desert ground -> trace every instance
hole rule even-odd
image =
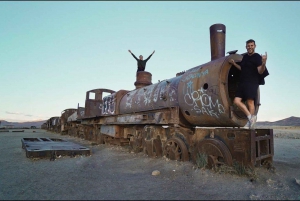
[[[131,153],[124,147],[112,145],[94,145],[88,141],[68,136],[64,136],[37,129],[29,129],[24,132],[0,132],[0,163],[1,167],[0,180],[0,200],[7,200],[114,200],[167,200],[284,200],[300,200],[300,127],[274,127],[274,143],[275,152],[273,160],[274,169],[268,169],[261,167],[255,167],[255,179],[249,177],[206,169],[200,169],[190,162],[184,162],[172,161],[165,158],[150,158],[142,153]],[[46,159],[32,159],[26,158],[24,149],[20,146],[23,137],[47,137],[64,139],[91,148],[92,156],[78,156],[73,158],[65,156],[52,161]],[[154,170],[159,170],[160,174],[156,176],[151,175]]]

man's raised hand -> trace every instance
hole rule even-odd
[[[267,58],[267,52],[265,52],[265,55],[261,55],[262,59],[262,63],[265,64],[266,64]]]

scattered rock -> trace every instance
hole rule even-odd
[[[253,194],[248,197],[252,200],[258,200],[259,198],[259,196],[255,195],[253,195]]]
[[[295,177],[296,183],[300,185],[300,179],[296,179]]]
[[[152,173],[153,177],[154,176],[160,175],[160,171],[156,170],[155,169]]]

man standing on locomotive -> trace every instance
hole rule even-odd
[[[234,65],[237,69],[241,70],[240,78],[240,82],[235,95],[234,103],[247,115],[248,121],[247,125],[250,129],[254,129],[255,124],[257,119],[255,112],[255,108],[254,101],[257,95],[257,91],[260,84],[264,84],[263,78],[269,74],[266,69],[267,51],[265,55],[260,55],[255,52],[256,45],[254,40],[250,39],[246,43],[247,54],[244,55],[240,65],[236,64],[234,60],[232,59],[228,62]],[[247,107],[242,101],[246,100],[249,110]]]
[[[155,49],[153,52],[146,60],[143,60],[143,56],[141,55],[140,54],[139,59],[130,51],[132,50],[128,50],[137,61],[137,72],[142,71],[144,71],[146,66],[146,63],[151,57],[155,52]]]

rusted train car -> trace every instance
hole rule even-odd
[[[61,118],[60,116],[61,126],[61,134],[68,134],[68,131],[70,127],[70,124],[68,123],[68,119],[73,113],[77,112],[77,109],[71,108],[67,109],[66,109],[61,112]]]
[[[54,116],[56,117],[52,117],[46,121],[46,124],[45,122],[47,130],[53,132],[60,133],[61,129],[60,117],[58,116]],[[45,125],[44,126],[42,127],[45,127]]]
[[[79,115],[79,105],[77,111],[76,118],[70,121],[70,134],[100,143],[108,143],[120,145],[130,145],[135,152],[143,151],[151,157],[158,157],[165,156],[173,160],[188,161],[195,161],[199,155],[205,156],[209,166],[225,164],[231,166],[234,162],[248,166],[260,165],[265,161],[272,163],[274,152],[273,129],[259,129],[251,130],[242,128],[247,122],[247,117],[232,103],[239,80],[239,71],[227,61],[234,59],[238,64],[242,59],[244,54],[238,54],[234,51],[228,52],[230,54],[225,57],[225,39],[226,27],[222,24],[215,24],[210,27],[211,61],[177,74],[175,77],[152,84],[150,72],[137,72],[135,90],[123,90],[115,91],[107,89],[96,89],[86,92],[85,108],[80,108],[85,114]],[[255,101],[257,114],[260,104],[259,90]],[[90,94],[94,94],[94,98],[91,98]],[[109,94],[104,97],[104,93]]]

